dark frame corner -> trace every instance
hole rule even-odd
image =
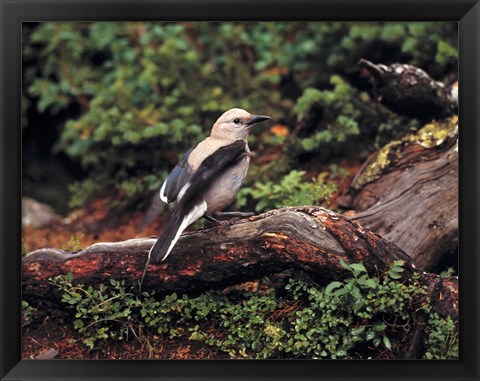
[[[293,0],[230,0],[227,8],[222,0],[138,0],[101,1],[0,0],[1,21],[0,66],[1,70],[0,189],[0,211],[1,249],[0,254],[1,310],[0,376],[2,380],[100,379],[229,379],[255,380],[274,377],[281,380],[296,379],[366,379],[419,380],[434,379],[457,380],[480,380],[480,351],[479,278],[480,274],[479,205],[480,151],[478,106],[480,102],[480,5],[477,0],[394,0],[388,1],[366,0],[362,1],[348,0],[335,1]],[[460,196],[460,319],[461,333],[460,346],[461,360],[455,361],[239,361],[69,361],[65,360],[35,361],[21,360],[20,335],[20,267],[21,227],[21,136],[20,119],[21,21],[80,20],[147,20],[284,20],[438,20],[459,22],[460,50]]]

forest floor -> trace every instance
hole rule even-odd
[[[158,335],[150,334],[124,341],[100,340],[92,351],[78,339],[78,335],[70,322],[63,323],[62,318],[56,317],[55,310],[42,321],[32,323],[23,328],[22,337],[22,358],[33,359],[51,349],[58,351],[56,358],[63,359],[215,359],[229,358],[227,354],[196,341],[190,341],[186,338],[166,339]],[[61,220],[39,228],[24,225],[22,234],[24,245],[28,252],[43,248],[53,247],[73,252],[80,250],[97,242],[113,242],[142,237],[156,237],[168,221],[168,212],[161,215],[142,231],[137,230],[144,217],[144,212],[137,211],[123,216],[111,215],[107,199],[97,199],[81,210],[76,211]],[[347,190],[351,180],[360,167],[360,163],[349,164],[340,163],[351,175],[347,178],[336,178],[338,190],[328,202],[332,209],[337,209],[337,198]]]
[[[23,328],[22,337],[22,358],[27,359],[33,359],[51,349],[58,351],[56,358],[63,359],[209,359],[229,358],[228,356],[203,345],[199,342],[178,338],[173,340],[165,339],[158,335],[147,335],[125,341],[100,340],[92,351],[78,339],[78,334],[73,328],[73,324],[69,321],[62,325],[62,320],[53,312],[42,321],[33,323]],[[23,231],[24,243],[29,251],[49,247],[60,248],[70,251],[77,251],[96,242],[119,241],[133,238],[158,235],[167,219],[161,216],[143,231],[139,232],[137,228],[143,219],[143,213],[137,212],[129,216],[124,216],[114,222],[105,212],[105,200],[96,200],[81,213],[49,226],[40,228],[24,227]]]

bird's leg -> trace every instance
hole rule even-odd
[[[218,227],[218,231],[220,234],[224,234],[226,229],[231,225],[231,221],[223,220],[219,220],[210,215],[205,214],[203,216],[208,222],[204,228],[204,229],[208,229],[214,227]],[[217,215],[217,213],[214,214]]]
[[[255,215],[255,213],[251,212],[230,211],[232,212],[216,212],[213,214],[217,217],[226,217],[230,219],[226,220],[223,220],[219,223],[222,225],[221,229],[224,229],[234,224],[237,220]]]
[[[210,223],[205,227],[208,228],[218,225],[222,225],[224,228],[231,225],[239,218],[244,218],[253,216],[256,213],[252,212],[248,212],[233,211],[229,212],[217,212],[213,213],[214,217],[211,215],[204,214],[203,217]],[[228,220],[218,220],[215,216],[220,218],[225,217],[230,219]]]
[[[252,212],[244,212],[236,211],[232,211],[230,212],[216,212],[215,215],[217,217],[237,217],[244,218],[253,216],[256,213]]]
[[[216,226],[224,224],[226,222],[217,219],[210,215],[205,214],[205,215],[202,216],[207,220],[206,224],[204,225],[204,229],[208,229]]]
[[[218,223],[222,222],[209,215],[205,214],[202,216],[208,221],[212,223]]]

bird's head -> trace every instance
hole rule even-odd
[[[227,111],[219,117],[213,126],[211,133],[211,137],[220,139],[231,140],[243,140],[247,138],[249,132],[253,125],[260,122],[271,119],[269,116],[261,115],[253,115],[242,109],[234,108]]]

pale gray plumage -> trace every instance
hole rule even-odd
[[[247,141],[248,134],[254,124],[271,118],[263,115],[252,115],[243,109],[235,108],[224,113],[213,125],[210,136],[190,149],[179,162],[165,181],[160,191],[160,199],[167,203],[177,201],[169,223],[162,234],[152,247],[149,253],[149,258],[154,262],[162,261],[168,256],[182,232],[191,224],[204,215],[214,215],[233,202],[240,187],[247,173],[251,156]]]

